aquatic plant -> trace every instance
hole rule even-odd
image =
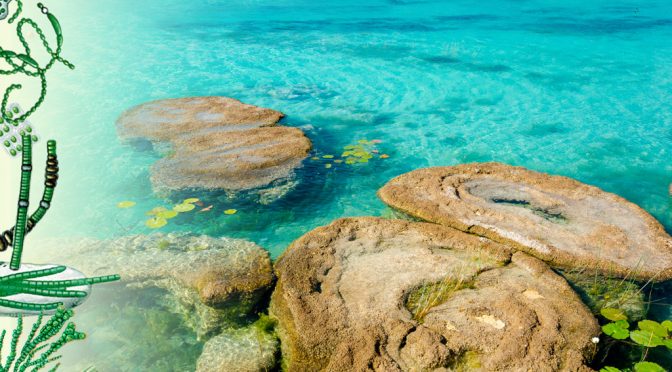
[[[23,75],[27,77],[39,79],[41,88],[37,101],[25,112],[19,112],[15,104],[10,105],[10,97],[13,92],[23,89],[21,84],[10,84],[4,92],[0,108],[0,124],[4,124],[2,141],[10,155],[15,155],[22,150],[17,143],[18,139],[17,135],[24,131],[28,134],[32,132],[32,128],[25,120],[36,111],[44,101],[47,93],[47,85],[46,74],[58,61],[72,70],[76,67],[61,56],[63,41],[63,36],[59,20],[41,3],[36,4],[40,10],[47,18],[51,25],[56,38],[56,49],[52,48],[40,26],[30,18],[23,18],[17,23],[16,34],[24,51],[12,51],[0,47],[0,56],[11,68],[7,70],[0,70],[0,75],[10,76],[17,75]],[[40,64],[32,55],[32,51],[24,32],[25,27],[31,28],[38,35],[44,49],[51,58],[44,64]],[[21,0],[17,0],[17,9],[7,22],[11,24],[18,18],[22,10]]]
[[[331,161],[333,163],[326,163],[325,168],[329,169],[333,167],[334,164],[344,163],[350,165],[365,163],[367,163],[372,159],[376,158],[376,156],[381,159],[389,158],[389,154],[381,154],[376,145],[383,141],[377,140],[372,140],[360,139],[354,144],[344,146],[343,151],[339,158],[331,154],[326,154],[321,156],[314,156],[309,159],[314,161],[323,160]]]
[[[665,369],[657,363],[645,360],[647,357],[649,349],[653,348],[662,347],[672,350],[672,320],[666,320],[661,323],[648,319],[643,320],[638,322],[636,326],[628,321],[628,317],[623,310],[615,308],[602,308],[601,315],[610,322],[602,326],[602,331],[616,341],[623,342],[642,349],[640,361],[635,363],[632,370],[636,372],[654,372],[665,371]],[[600,372],[618,372],[622,370],[615,367],[608,366],[601,369]]]
[[[10,343],[10,351],[4,363],[0,360],[0,372],[22,372],[28,370],[37,371],[56,361],[61,357],[55,354],[64,346],[73,341],[85,339],[85,334],[77,331],[74,322],[66,323],[73,315],[73,311],[59,307],[46,323],[42,324],[43,314],[38,316],[22,346],[19,348],[19,340],[23,332],[23,317],[19,315],[16,327],[12,333]],[[4,329],[0,335],[0,351],[1,353],[6,333]],[[49,370],[54,371],[60,366],[57,364]]]
[[[426,284],[419,287],[410,292],[406,297],[405,306],[411,313],[414,320],[421,322],[431,309],[445,302],[456,292],[470,286],[470,283],[464,281],[462,277],[456,279],[449,276],[447,276],[439,282]]]

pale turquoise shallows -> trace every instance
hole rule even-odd
[[[325,169],[326,160],[308,160],[297,176],[301,184],[281,201],[268,205],[196,193],[188,194],[215,206],[210,212],[179,215],[163,229],[251,239],[278,256],[293,239],[340,216],[380,215],[386,209],[374,194],[391,177],[416,168],[476,161],[499,161],[575,178],[623,196],[647,209],[670,229],[672,225],[672,202],[667,189],[672,180],[672,1],[645,1],[503,1],[341,0],[337,1],[287,0],[118,1],[113,4],[80,0],[50,6],[61,19],[66,39],[64,56],[78,66],[72,73],[61,68],[54,72],[45,109],[32,119],[39,131],[59,140],[62,177],[51,213],[35,235],[114,237],[123,234],[151,232],[143,224],[147,210],[170,202],[152,194],[147,169],[159,156],[118,142],[113,122],[123,110],[148,100],[182,96],[223,95],[287,113],[284,124],[303,128],[314,143],[317,155],[342,153],[342,147],[362,139],[380,139],[379,150],[391,157],[356,166],[340,164]],[[115,205],[124,199],[139,203],[133,208],[120,210]],[[239,210],[234,216],[221,213],[230,207]]]

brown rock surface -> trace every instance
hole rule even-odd
[[[549,269],[546,264],[523,253],[512,254],[508,248],[490,240],[429,223],[373,218],[340,219],[330,225],[313,230],[293,243],[276,263],[278,282],[271,301],[271,315],[278,319],[283,359],[289,371],[378,371],[483,370],[487,371],[542,370],[583,370],[595,351],[590,338],[600,333],[596,320],[564,280]]]
[[[672,278],[672,239],[658,221],[638,206],[618,196],[565,177],[549,175],[498,163],[476,163],[455,166],[419,169],[396,177],[379,190],[378,195],[387,205],[416,217],[489,238],[526,252],[555,266],[573,269],[595,270],[606,275],[627,276],[638,279],[668,280]]]
[[[281,112],[245,104],[235,99],[223,97],[195,97],[154,101],[137,106],[123,113],[117,122],[118,132],[122,139],[144,138],[152,141],[170,143],[173,148],[172,153],[155,164],[151,171],[151,180],[156,190],[177,190],[190,188],[223,189],[236,191],[263,187],[275,181],[291,178],[293,171],[309,153],[312,144],[300,129],[280,126],[276,123],[284,116]]]

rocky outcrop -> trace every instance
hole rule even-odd
[[[528,253],[557,267],[586,270],[609,276],[626,276],[637,279],[661,281],[672,278],[672,240],[660,223],[638,206],[618,196],[565,177],[554,176],[497,163],[475,163],[456,166],[420,169],[396,177],[379,190],[379,197],[388,205],[412,216],[489,238]]]
[[[284,365],[291,371],[312,371],[379,370],[383,371],[470,370],[585,370],[596,349],[590,339],[600,333],[596,320],[565,281],[541,261],[488,239],[430,223],[372,218],[340,219],[327,226],[315,229],[294,242],[278,260],[275,267],[278,280],[271,302],[271,316],[277,318]]]
[[[222,328],[244,317],[255,314],[255,310],[273,284],[274,277],[268,252],[255,244],[243,240],[202,236],[186,236],[174,234],[153,234],[124,237],[109,241],[85,240],[76,245],[69,244],[67,257],[58,257],[59,261],[78,268],[90,275],[113,272],[122,276],[121,284],[137,288],[158,287],[168,291],[176,312],[182,313],[185,320],[200,336],[212,335]],[[58,250],[50,250],[55,255],[59,255]]]
[[[291,180],[294,171],[308,154],[312,146],[310,141],[300,129],[276,125],[283,116],[281,112],[245,104],[232,98],[220,97],[196,97],[162,100],[142,104],[123,113],[116,123],[121,139],[141,138],[172,145],[172,151],[151,168],[151,180],[155,189],[169,191],[194,188],[238,191],[265,187],[272,183]]]

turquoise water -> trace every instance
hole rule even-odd
[[[182,216],[162,230],[180,230],[248,238],[264,246],[276,257],[291,241],[312,228],[344,216],[380,214],[384,209],[374,192],[393,176],[419,167],[494,160],[573,177],[625,197],[647,209],[670,229],[672,210],[667,188],[672,179],[672,3],[665,1],[485,1],[476,6],[466,1],[266,1],[116,2],[114,10],[81,0],[52,8],[65,26],[66,56],[78,66],[74,72],[55,71],[46,108],[33,120],[41,131],[60,140],[63,175],[51,218],[60,224],[40,231],[44,235],[109,237],[125,233],[146,233],[144,212],[167,201],[152,194],[147,169],[159,156],[119,143],[113,123],[123,110],[148,100],[180,96],[224,95],[287,113],[285,124],[304,128],[319,154],[340,154],[342,147],[363,138],[383,140],[379,148],[391,158],[360,166],[337,166],[326,170],[323,162],[308,161],[298,175],[302,184],[282,200],[269,206],[192,193],[215,207],[212,212]],[[132,210],[119,210],[115,204],[125,199],[140,203]],[[222,209],[238,208],[236,216],[222,215]]]
[[[303,128],[314,143],[315,155],[340,154],[343,147],[360,139],[380,139],[379,150],[391,157],[356,166],[337,165],[326,170],[324,161],[307,160],[298,173],[299,186],[282,200],[267,206],[214,194],[190,193],[215,206],[211,212],[182,214],[163,229],[245,238],[257,242],[276,256],[295,238],[338,217],[383,214],[386,208],[374,194],[391,177],[416,168],[476,161],[499,161],[575,178],[621,195],[643,207],[672,230],[672,203],[667,191],[672,179],[672,4],[668,1],[433,1],[307,1],[291,0],[117,1],[113,7],[82,0],[72,0],[65,4],[55,3],[49,8],[60,17],[66,37],[65,56],[78,66],[72,73],[60,68],[53,73],[46,107],[32,119],[41,132],[60,141],[62,177],[52,211],[35,235],[114,237],[122,234],[151,232],[143,224],[147,209],[176,202],[152,194],[147,170],[159,155],[131,147],[117,140],[114,122],[123,110],[149,100],[183,96],[222,95],[285,112],[284,124]],[[135,208],[120,210],[115,205],[125,199],[139,203]],[[237,215],[223,215],[223,209],[238,208]]]

